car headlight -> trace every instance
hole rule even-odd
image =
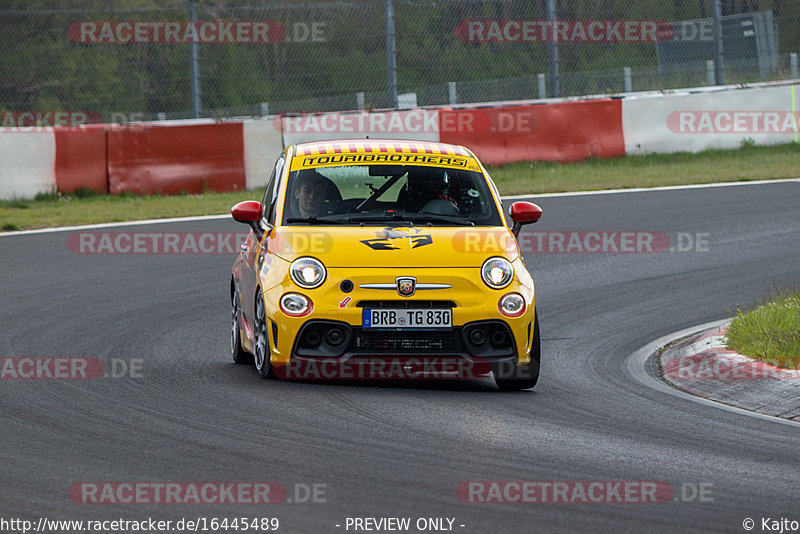
[[[481,269],[482,280],[490,287],[494,289],[499,289],[504,287],[510,283],[513,277],[514,273],[513,267],[507,259],[500,257],[494,257],[485,261]]]
[[[498,303],[498,308],[503,315],[510,317],[517,317],[521,315],[525,312],[525,299],[518,293],[510,293],[503,296]]]
[[[301,317],[309,314],[313,308],[312,302],[305,296],[298,293],[287,293],[281,297],[279,304],[282,311],[287,315],[294,317]]]
[[[322,263],[314,258],[304,257],[293,261],[289,269],[292,280],[299,286],[306,289],[312,289],[321,285],[324,281],[326,277],[326,270]]]

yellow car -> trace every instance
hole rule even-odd
[[[438,143],[363,139],[290,145],[276,162],[262,201],[243,201],[231,209],[234,220],[250,225],[250,231],[233,266],[230,289],[232,309],[231,348],[235,363],[253,362],[261,377],[302,378],[440,378],[493,375],[498,388],[511,390],[532,388],[539,376],[540,346],[533,280],[523,263],[516,237],[522,225],[538,221],[542,209],[525,201],[510,205],[511,228],[506,221],[496,187],[475,155],[464,147]]]

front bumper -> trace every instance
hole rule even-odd
[[[520,364],[529,362],[531,329],[534,313],[534,294],[529,275],[523,277],[524,285],[516,276],[510,285],[500,290],[489,289],[480,279],[479,268],[443,268],[415,269],[409,273],[394,269],[331,269],[323,285],[312,290],[299,290],[291,281],[282,280],[268,288],[263,286],[271,332],[271,360],[274,366],[286,365],[301,358],[316,359],[332,357],[345,362],[355,358],[379,360],[388,357],[423,358],[427,361],[444,358],[479,359],[490,361],[511,359]],[[362,327],[363,308],[393,307],[424,308],[448,307],[452,309],[452,329],[387,330]],[[418,284],[449,285],[447,289],[420,291],[408,298],[400,297],[397,292],[370,288],[405,275],[414,276]],[[289,317],[279,309],[278,302],[285,292],[304,293],[314,304],[312,312],[304,317]],[[511,292],[517,292],[525,298],[526,311],[518,317],[507,317],[497,308],[500,297]],[[344,334],[326,342],[325,335],[328,329],[338,325]],[[481,342],[480,336],[470,334],[477,326],[486,328],[486,339]],[[307,339],[309,331],[316,328],[320,330],[311,342]],[[341,284],[348,280],[352,285],[350,291],[344,291]]]

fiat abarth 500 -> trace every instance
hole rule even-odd
[[[467,148],[440,143],[365,139],[297,144],[287,148],[275,164],[262,201],[243,201],[232,208],[233,219],[251,227],[233,267],[230,287],[232,311],[231,348],[235,363],[253,363],[261,377],[302,378],[365,378],[388,375],[373,372],[377,369],[408,378],[493,375],[498,388],[508,390],[533,388],[539,378],[540,340],[532,277],[524,266],[516,238],[522,225],[538,221],[542,211],[535,203],[515,202],[509,209],[512,227],[506,222],[497,188],[475,155]]]

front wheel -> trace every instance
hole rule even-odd
[[[537,312],[534,318],[534,330],[529,363],[515,366],[510,369],[503,367],[494,370],[493,374],[498,388],[504,391],[509,391],[529,389],[534,387],[538,381],[539,375],[541,355],[540,338]]]
[[[262,378],[270,378],[274,377],[272,366],[270,360],[270,353],[269,340],[267,332],[267,323],[265,313],[265,306],[260,289],[256,296],[255,344],[255,353],[254,357],[256,369]]]

